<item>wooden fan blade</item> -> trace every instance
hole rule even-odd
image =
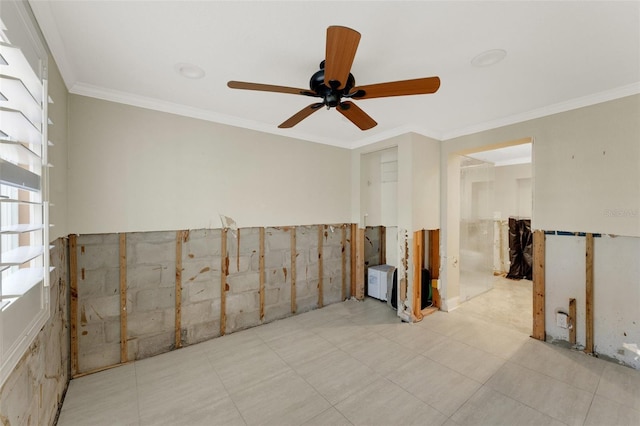
[[[363,94],[357,93],[351,97],[355,99],[366,99],[384,97],[401,96],[410,95],[435,93],[440,88],[440,79],[437,77],[423,78],[408,80],[375,84],[357,87],[352,90],[352,92],[364,92]]]
[[[372,128],[376,126],[377,122],[375,121],[367,114],[355,104],[353,102],[347,101],[348,102],[343,102],[336,108],[338,111],[362,130],[367,130]]]
[[[229,81],[226,85],[230,88],[236,89],[251,90],[284,93],[303,95],[312,96],[319,96],[313,92],[309,90],[282,86],[263,84],[246,82],[236,81]]]
[[[327,30],[326,50],[325,61],[325,85],[336,89],[340,89],[344,88],[348,78],[356,52],[361,37],[360,33],[350,28],[339,26],[330,26]]]
[[[290,128],[294,126],[303,120],[322,107],[323,103],[316,103],[308,106],[301,110],[295,114],[278,126],[280,128]]]

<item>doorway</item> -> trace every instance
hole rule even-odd
[[[520,242],[514,232],[514,223],[521,227],[531,223],[533,194],[531,142],[502,148],[468,153],[460,159],[460,194],[459,265],[460,271],[459,286],[461,306],[484,318],[530,333],[532,329],[532,284],[530,277],[512,274],[516,262],[522,262],[522,247],[516,247]]]

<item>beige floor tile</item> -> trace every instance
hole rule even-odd
[[[451,336],[457,332],[464,330],[473,325],[476,320],[455,312],[457,311],[450,312],[438,311],[423,318],[423,320],[416,324],[430,330],[446,336]]]
[[[606,363],[596,394],[618,402],[623,405],[632,408],[637,411],[640,411],[640,371],[612,363]]]
[[[350,422],[338,411],[335,408],[331,407],[310,420],[304,423],[303,426],[352,426],[352,423]]]
[[[292,371],[288,371],[282,374],[260,382],[254,386],[240,390],[230,395],[247,424],[252,425],[258,424],[269,425],[299,425],[313,418],[329,408],[330,404],[306,382]]]
[[[509,327],[525,334],[530,335],[532,331],[532,281],[526,280],[512,280],[499,276],[491,277],[493,289],[461,304],[456,310],[465,315]]]
[[[362,337],[362,335],[368,333],[368,331],[357,325],[345,318],[341,318],[325,323],[312,329],[312,331],[325,339],[334,345],[340,347]]]
[[[301,325],[297,321],[297,316],[278,320],[252,329],[253,332],[265,342],[281,337],[302,329]]]
[[[78,406],[84,406],[96,400],[107,402],[111,400],[128,399],[135,393],[136,379],[136,373],[134,364],[128,364],[71,380],[67,392],[68,400],[65,400],[65,408],[69,409]]]
[[[540,426],[545,425],[562,426],[561,422],[503,394],[486,387],[482,387],[479,391],[472,396],[451,418],[457,425],[464,426]]]
[[[387,378],[413,395],[445,415],[449,417],[459,408],[480,388],[481,384],[426,357],[418,356],[387,376]]]
[[[174,385],[181,383],[188,383],[192,380],[199,380],[204,379],[220,382],[207,356],[201,351],[189,351],[181,349],[174,351],[148,358],[135,362],[136,381],[138,386],[147,387],[162,387]]]
[[[505,362],[505,360],[478,349],[452,339],[447,339],[424,351],[423,354],[427,357],[460,373],[478,382],[483,383],[487,381]]]
[[[134,364],[129,364],[101,372],[75,379],[70,382],[58,423],[59,426],[112,425],[139,425],[139,414],[136,387],[136,376]]]
[[[569,425],[581,425],[584,421],[593,397],[593,393],[587,392],[542,374],[510,362],[507,362],[485,385],[558,420]]]
[[[379,378],[334,407],[343,414],[353,425],[365,425],[369,426],[380,425],[401,425],[405,426],[412,425],[441,425],[446,421],[446,417],[392,382],[384,378]]]
[[[262,343],[261,344],[240,350],[227,352],[223,354],[219,354],[208,355],[210,361],[215,371],[221,380],[228,392],[232,393],[237,391],[254,385],[261,381],[268,379],[291,370],[289,366],[270,348],[266,344]]]
[[[140,408],[140,425],[156,426],[163,425],[169,426],[182,425],[225,425],[242,425],[246,424],[230,397],[226,396],[220,397],[203,388],[197,388],[195,384],[191,392],[181,392],[177,394],[171,400],[163,400]]]
[[[378,333],[410,349],[421,353],[443,341],[446,340],[446,336],[431,330],[425,327],[422,327],[417,324],[407,323],[398,323],[387,326],[389,327]]]
[[[458,330],[451,334],[452,338],[459,341],[487,352],[504,359],[508,359],[520,349],[531,338],[527,335],[516,331],[508,327],[489,323],[483,320],[476,320],[472,324],[468,324],[465,328]]]
[[[293,367],[306,362],[323,356],[337,349],[334,345],[322,337],[309,331],[303,330],[299,330],[284,336],[273,339],[266,343],[274,351],[289,365]]]
[[[599,426],[603,425],[612,426],[636,426],[640,424],[640,411],[636,410],[627,406],[603,397],[596,395],[594,398],[585,422],[585,426]]]
[[[203,353],[205,353],[210,356],[214,356],[220,354],[226,354],[230,352],[234,352],[262,344],[263,340],[255,333],[255,329],[248,329],[212,339],[192,346],[195,347],[199,347]]]
[[[374,333],[362,335],[360,339],[352,341],[340,348],[379,374],[385,375],[395,370],[411,359],[418,355],[397,343]]]
[[[376,372],[341,350],[337,350],[322,357],[300,365],[296,370],[300,375],[333,405],[341,401],[370,383],[380,377]]]
[[[571,350],[531,339],[519,350],[512,356],[511,361],[518,364],[592,393],[596,390],[606,364],[581,352]]]

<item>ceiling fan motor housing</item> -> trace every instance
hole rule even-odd
[[[325,72],[321,63],[321,69],[314,73],[310,80],[310,89],[323,99],[323,104],[330,108],[338,106],[342,97],[345,97],[355,85],[355,78],[350,72],[345,86],[341,89],[330,87],[325,84]],[[332,84],[332,86],[338,87],[340,83],[336,82],[338,84]]]

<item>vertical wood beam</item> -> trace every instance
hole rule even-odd
[[[124,363],[128,361],[127,325],[127,266],[126,243],[126,234],[122,232],[119,236],[119,267],[120,289],[120,362]]]
[[[546,337],[545,324],[545,235],[543,230],[535,230],[533,237],[533,326],[532,337],[545,342]]]
[[[182,246],[188,237],[188,231],[176,231],[176,258],[175,281],[175,348],[179,348],[182,347],[181,334],[181,316],[182,294],[182,273],[183,269],[182,262]]]
[[[422,308],[421,304],[422,298],[422,271],[424,255],[423,249],[424,243],[424,230],[414,231],[413,238],[413,275],[414,315],[418,320],[422,319]]]
[[[357,224],[353,223],[350,227],[350,296],[354,298],[356,294],[357,280],[357,233]]]
[[[260,311],[260,320],[263,321],[265,316],[265,228],[261,227],[259,230],[259,289]]]
[[[437,308],[441,307],[441,301],[438,288],[438,284],[440,265],[440,232],[439,228],[434,230],[429,230],[428,233],[429,237],[428,254],[429,267],[432,281],[431,283],[432,289],[432,295],[433,306]]]
[[[220,334],[221,336],[225,335],[226,329],[226,302],[227,280],[229,264],[229,259],[227,249],[227,239],[228,229],[223,227],[221,234],[221,287],[220,322]]]
[[[341,228],[341,277],[342,281],[341,294],[341,299],[342,301],[346,300],[346,228],[347,224],[343,224]]]
[[[586,251],[585,255],[586,273],[586,296],[585,300],[586,308],[586,326],[585,330],[586,334],[586,340],[584,352],[589,354],[593,353],[594,345],[594,271],[593,267],[594,257],[594,239],[592,233],[586,233]]]
[[[356,246],[356,252],[355,291],[355,295],[356,299],[360,300],[364,300],[365,295],[364,293],[365,275],[364,277],[365,271],[364,265],[365,261],[365,229],[357,229]]]
[[[576,299],[572,297],[569,301],[569,314],[571,327],[569,331],[569,343],[573,345],[577,344],[576,343],[577,329],[577,312]]]
[[[78,275],[77,242],[77,235],[71,233],[68,240],[69,245],[70,279],[70,328],[71,350],[71,377],[75,376],[78,372],[78,330],[77,326],[78,322]]]
[[[297,259],[296,246],[296,228],[292,227],[290,231],[291,260],[291,310],[292,314],[295,314],[297,309],[296,298],[296,263]]]
[[[379,228],[380,236],[379,234],[380,248],[380,265],[385,265],[386,263],[386,227],[381,225]]]
[[[318,306],[319,308],[323,307],[323,277],[324,273],[323,266],[323,238],[325,230],[324,229],[324,225],[318,225],[318,271],[319,275],[318,290]]]

